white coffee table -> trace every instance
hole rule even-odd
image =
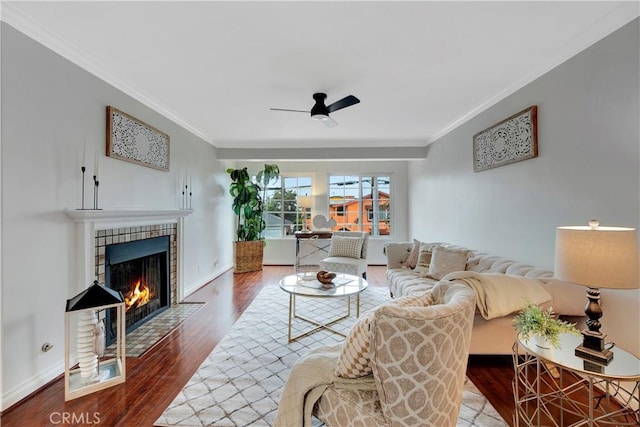
[[[289,294],[288,335],[288,341],[291,342],[318,331],[324,329],[344,337],[344,334],[332,328],[331,326],[347,318],[351,315],[351,297],[356,296],[356,317],[359,317],[360,307],[360,293],[368,287],[367,281],[361,277],[353,275],[338,273],[334,280],[335,286],[330,289],[319,288],[320,284],[315,278],[316,272],[306,272],[287,276],[280,281],[279,285],[281,289]],[[301,316],[296,313],[296,297],[315,298],[347,298],[347,303],[346,314],[324,323],[305,317]],[[292,336],[292,321],[295,317],[314,326],[313,328],[303,333],[296,336]]]

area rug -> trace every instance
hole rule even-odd
[[[281,393],[288,377],[290,368],[299,357],[314,347],[343,341],[343,337],[323,330],[311,334],[292,343],[288,343],[288,295],[275,285],[264,288],[233,326],[231,331],[223,338],[174,400],[153,425],[158,426],[178,426],[182,427],[205,426],[235,427],[256,426],[272,426],[276,414]],[[487,400],[471,382],[467,379],[458,423],[459,427],[501,427],[507,425]],[[324,321],[346,311],[346,300],[337,298],[297,298],[296,309],[299,314]],[[361,312],[374,307],[388,300],[388,289],[371,287],[361,293]],[[354,321],[353,316],[333,326],[336,330],[346,332]],[[292,327],[293,336],[307,331],[309,326],[297,320]],[[323,425],[319,420],[314,420],[314,427]],[[352,316],[355,303],[352,297]]]
[[[180,303],[171,306],[159,314],[126,335],[126,357],[139,357],[143,355],[158,343],[176,328],[204,306],[205,303]],[[104,349],[107,356],[115,354],[115,344]]]

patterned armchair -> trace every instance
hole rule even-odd
[[[332,232],[331,246],[329,250],[329,257],[322,260],[319,264],[319,269],[326,271],[336,272],[361,276],[366,279],[368,234],[363,232],[341,231]]]
[[[359,388],[357,378],[351,387],[348,379],[328,385],[313,408],[313,414],[328,426],[414,426],[418,425],[445,427],[456,425],[461,402],[475,309],[475,292],[461,284],[443,281],[433,288],[431,296],[426,306],[406,306],[390,303],[376,309],[371,326],[370,360],[375,386]]]

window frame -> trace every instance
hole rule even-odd
[[[274,184],[267,187],[267,192],[271,190],[275,191],[279,190],[281,195],[279,200],[277,200],[280,206],[280,211],[266,209],[267,202],[270,198],[267,196],[263,201],[264,215],[272,214],[279,215],[280,220],[280,224],[274,227],[267,226],[263,233],[264,239],[290,239],[295,237],[294,232],[299,231],[298,226],[302,227],[302,223],[297,223],[302,213],[300,209],[297,205],[297,196],[313,196],[314,182],[315,178],[314,174],[294,173],[289,173],[285,172],[280,174],[279,181],[281,186],[277,189]],[[287,202],[291,202],[291,199],[285,198],[287,190],[291,190],[293,188],[296,190],[295,211],[290,211],[285,209]],[[287,227],[285,215],[295,213],[296,219],[291,226],[291,232],[290,234],[285,231]],[[285,187],[286,180],[295,179],[297,183],[295,187]],[[301,188],[306,188],[306,185],[300,186],[300,179],[309,179],[308,189],[301,191]],[[279,235],[268,235],[267,231],[275,228],[279,228]],[[252,178],[255,180],[255,176]]]
[[[339,221],[337,227],[333,230],[340,230],[347,229],[355,231],[368,231],[371,237],[378,238],[392,237],[395,226],[389,218],[393,216],[393,173],[371,172],[369,173],[348,174],[340,173],[329,173],[327,179],[327,195],[328,209],[331,216],[332,198],[342,197],[342,204],[335,207],[335,213],[336,219],[345,218],[345,221]],[[351,192],[358,191],[354,201],[357,201],[357,217],[351,222],[349,216],[349,209],[345,208],[348,195],[345,180],[349,177],[357,178],[357,188],[351,188]],[[382,178],[386,178],[388,182],[388,197],[383,199],[374,196],[374,192],[378,196],[380,192],[378,180]],[[337,188],[336,183],[331,180],[335,177],[341,177],[343,181],[343,191],[341,195],[333,193]],[[380,222],[386,222],[388,233],[381,233]],[[370,178],[372,183],[369,187],[365,187],[366,178]],[[383,212],[379,209],[386,205],[383,215],[379,215]],[[376,222],[371,220],[376,217],[381,218]],[[338,211],[342,206],[342,212]],[[372,208],[377,205],[377,209]],[[367,195],[371,198],[366,199]]]

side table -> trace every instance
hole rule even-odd
[[[544,349],[518,336],[513,347],[513,359],[515,374],[513,382],[515,409],[513,416],[515,426],[590,426],[640,426],[640,359],[622,349],[613,348],[614,358],[607,366],[599,365],[576,356],[573,351],[582,341],[581,337],[561,333],[560,340],[561,349]],[[623,391],[620,387],[621,382],[629,383],[631,390]],[[584,400],[585,390],[588,398]]]

